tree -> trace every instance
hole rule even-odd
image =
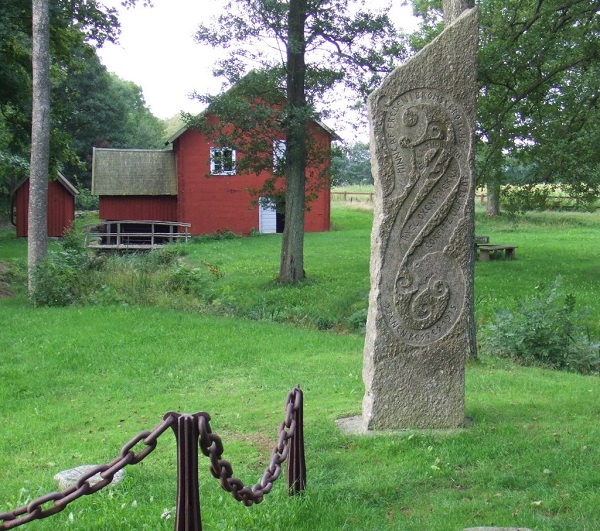
[[[0,192],[7,195],[19,179],[29,172],[32,118],[32,2],[28,0],[0,0],[0,102],[0,121],[3,133],[0,145]],[[50,83],[55,87],[72,71],[74,51],[88,39],[99,45],[107,39],[114,41],[118,35],[118,23],[114,10],[102,8],[97,2],[68,2],[64,0],[49,0],[49,27]],[[68,140],[60,129],[60,118],[54,112],[54,105],[50,105],[50,128],[51,140],[50,161],[51,167],[70,157]]]
[[[57,81],[57,88],[52,100],[53,112],[61,131],[69,136],[69,143],[76,156],[72,161],[63,160],[63,173],[67,176],[77,175],[79,184],[89,185],[91,179],[92,147],[139,148],[161,148],[165,139],[165,131],[162,122],[152,115],[145,102],[141,87],[132,82],[123,80],[108,72],[101,63],[94,48],[86,45],[73,51],[74,57],[68,74]]]
[[[283,283],[294,283],[305,278],[303,251],[307,159],[311,156],[311,141],[307,123],[322,116],[317,112],[317,105],[325,102],[324,97],[330,89],[342,84],[364,95],[371,91],[398,60],[405,56],[404,44],[386,14],[375,14],[357,9],[356,3],[345,0],[292,0],[277,2],[270,0],[238,0],[229,2],[221,16],[207,24],[201,24],[196,36],[197,41],[228,50],[227,57],[216,64],[215,74],[226,78],[229,85],[238,82],[253,68],[257,71],[244,84],[255,92],[247,92],[245,102],[240,96],[242,89],[228,91],[215,98],[206,98],[210,112],[216,114],[224,125],[235,121],[234,129],[238,132],[237,143],[254,140],[254,148],[260,147],[256,139],[261,139],[263,147],[268,144],[266,131],[277,126],[285,131],[285,226],[283,235],[279,279]],[[265,165],[258,149],[245,150],[246,171],[255,171]],[[189,120],[188,124],[200,127],[210,125],[209,120]],[[273,192],[274,184],[270,181],[267,185]],[[265,127],[257,130],[258,123]]]
[[[507,157],[533,169],[530,178],[533,182],[558,182],[569,191],[582,197],[600,194],[598,143],[598,61],[600,57],[600,21],[597,15],[600,5],[599,0],[482,0],[480,4],[481,16],[480,50],[479,55],[478,145],[477,168],[478,180],[488,186],[489,214],[497,213],[500,187],[506,178]],[[417,47],[434,36],[441,26],[440,2],[426,0],[417,0],[414,9],[424,20],[424,29],[412,40]]]
[[[47,253],[47,221],[46,217],[47,209],[50,139],[50,54],[49,42],[50,36],[48,0],[32,0],[33,28],[32,54],[33,90],[30,179],[28,223],[28,257],[29,293],[33,293],[32,273]]]
[[[337,184],[373,184],[373,179],[371,171],[369,144],[361,142],[357,142],[335,150],[332,156],[332,179]]]
[[[17,6],[11,6],[10,14],[15,16],[15,22],[0,24],[0,29],[15,42],[19,42],[19,46],[3,46],[3,55],[10,60],[20,55],[15,50],[22,52],[23,36],[28,35],[27,16],[31,12],[32,60],[32,85],[30,189],[28,223],[28,258],[29,290],[31,295],[34,288],[33,273],[38,264],[44,259],[47,253],[47,207],[48,179],[50,172],[51,117],[50,94],[51,72],[51,54],[59,69],[61,58],[68,66],[71,47],[89,39],[100,45],[107,39],[115,40],[118,33],[118,21],[113,10],[102,10],[102,6],[94,0],[83,3],[75,3],[62,0],[32,0],[30,12],[28,3],[21,0],[16,0]],[[0,93],[3,97],[0,106],[12,109],[15,103],[1,82]],[[24,74],[21,69],[9,66],[6,71],[18,74],[8,80],[9,85]],[[124,5],[133,5],[137,0],[125,0]]]

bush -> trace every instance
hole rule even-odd
[[[515,186],[513,185],[506,185],[502,190],[502,199],[503,205],[509,217],[514,218],[519,214],[523,214],[529,211],[542,211],[546,209],[550,197],[555,191],[556,187],[549,185],[542,186],[532,185]]]
[[[77,210],[90,211],[94,210],[98,210],[99,206],[99,196],[93,195],[89,189],[84,187],[80,187],[79,190],[80,193],[75,196],[75,205]]]
[[[36,267],[32,278],[33,290],[31,297],[35,306],[65,306],[73,304],[80,300],[86,283],[84,274],[89,268],[91,261],[86,252],[82,252],[72,249],[63,248],[62,250],[49,253],[47,257]]]
[[[566,294],[562,287],[562,282],[560,277],[547,288],[537,286],[538,294],[519,302],[513,312],[503,309],[496,310],[494,320],[482,330],[484,348],[488,349],[491,354],[511,358],[527,365],[540,365],[561,370],[570,370],[583,373],[597,373],[600,369],[600,343],[591,340],[583,323],[586,312],[575,312],[575,297],[571,294]]]

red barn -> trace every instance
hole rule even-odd
[[[202,132],[184,127],[166,142],[169,148],[162,150],[94,149],[92,184],[92,193],[99,196],[99,216],[104,221],[135,220],[167,221],[191,224],[190,234],[197,235],[228,230],[238,233],[248,234],[253,230],[265,233],[283,232],[283,220],[274,203],[267,197],[252,206],[252,202],[259,198],[251,195],[249,190],[261,188],[266,179],[273,177],[272,171],[259,174],[238,174],[236,163],[243,155],[230,146],[219,146],[210,142]],[[310,232],[328,231],[330,227],[330,198],[329,183],[325,183],[305,214],[305,231]],[[314,122],[309,125],[320,150],[329,153],[332,140],[337,139],[335,133],[321,123]],[[273,142],[273,161],[281,152],[285,139]],[[307,168],[307,174],[322,170],[327,161],[322,161],[315,167]]]
[[[58,171],[56,179],[48,183],[48,202],[47,215],[48,237],[59,237],[63,236],[65,230],[70,227],[75,217],[75,196],[80,192]],[[12,221],[16,226],[17,237],[27,237],[28,233],[29,184],[29,178],[26,178],[17,185],[14,197],[14,204],[16,208],[16,221],[13,217]]]

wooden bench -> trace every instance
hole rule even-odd
[[[478,245],[479,257],[480,261],[487,261],[499,259],[503,257],[511,260],[516,258],[515,253],[517,246],[484,244],[482,245]]]
[[[517,246],[505,245],[494,245],[489,243],[489,236],[475,236],[475,245],[480,261],[488,261],[502,258],[511,259],[511,260],[516,258],[515,253]]]

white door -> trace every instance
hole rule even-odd
[[[275,204],[274,202],[261,197],[259,200],[259,232],[267,234],[276,233],[276,224],[277,216]]]

